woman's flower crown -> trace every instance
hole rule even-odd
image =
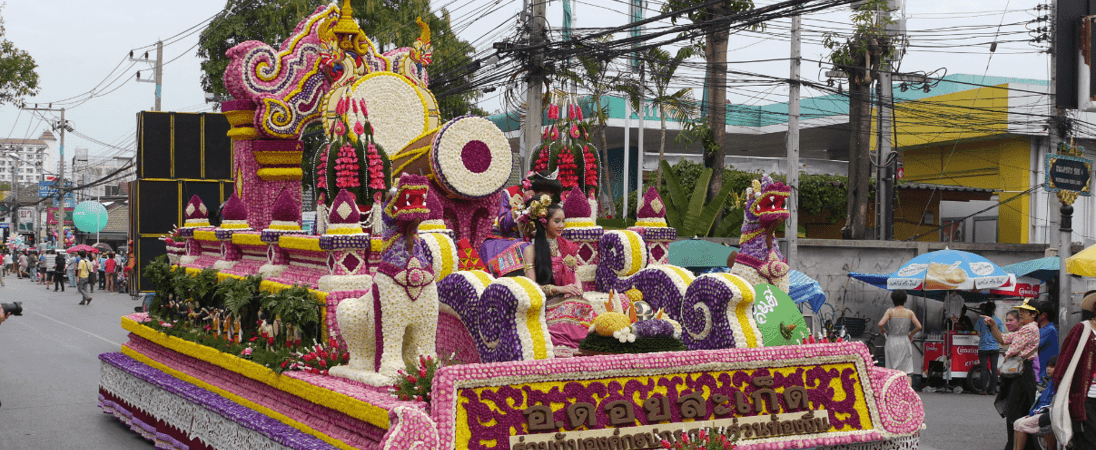
[[[547,224],[547,209],[552,203],[552,198],[548,195],[543,195],[538,199],[532,200],[527,207],[517,219],[518,223],[532,223],[533,219],[539,221],[543,224]]]

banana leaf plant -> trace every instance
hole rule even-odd
[[[685,193],[677,176],[667,161],[663,160],[661,164],[663,179],[663,201],[666,205],[666,219],[669,226],[676,228],[680,237],[734,237],[739,236],[744,215],[741,198],[737,193],[731,193],[733,187],[729,184],[724,185],[720,192],[709,201],[705,203],[707,187],[713,171],[710,167],[702,170],[691,193]],[[723,218],[717,222],[718,214],[723,211]]]

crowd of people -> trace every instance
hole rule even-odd
[[[980,375],[987,388],[980,394],[995,395],[994,406],[1006,423],[1006,450],[1039,449],[1034,436],[1043,440],[1047,449],[1066,448],[1060,443],[1072,441],[1072,448],[1096,449],[1096,290],[1085,294],[1081,304],[1082,321],[1071,329],[1059,345],[1059,334],[1054,322],[1059,312],[1052,302],[1027,299],[1010,309],[1002,320],[996,316],[997,304],[991,301],[979,306],[980,319],[970,320],[965,307],[960,315],[945,320],[946,325],[956,330],[977,332],[980,337],[978,351]],[[893,308],[888,309],[878,324],[881,333],[886,337],[885,357],[886,367],[914,374],[918,372],[913,359],[913,337],[922,327],[914,313],[905,308],[906,295],[899,291],[891,294]]]
[[[5,286],[3,277],[14,274],[17,279],[27,279],[44,286],[48,291],[52,285],[54,292],[64,292],[66,286],[78,289],[81,293],[81,305],[85,305],[91,301],[91,295],[97,287],[100,291],[124,293],[128,292],[127,273],[127,258],[121,254],[113,252],[89,253],[83,251],[72,253],[50,249],[43,252],[27,249],[22,250],[2,249],[0,253],[0,286]]]

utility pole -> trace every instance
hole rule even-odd
[[[40,108],[36,105],[32,108],[28,108],[24,103],[20,109],[32,111],[41,111],[60,112],[60,120],[53,125],[54,129],[59,130],[60,135],[58,179],[56,181],[56,186],[58,198],[58,207],[55,213],[56,228],[57,238],[54,245],[58,248],[63,248],[65,207],[64,198],[64,160],[65,132],[73,129],[65,118],[65,108],[54,109],[50,107]]]
[[[643,87],[639,90],[640,98],[637,111],[638,119],[638,139],[636,190],[636,215],[638,221],[638,213],[642,203],[641,199],[644,194],[642,187],[644,178],[643,170],[644,158],[644,141],[646,110],[643,99]],[[630,22],[638,22],[643,20],[643,0],[630,0]],[[640,86],[645,86],[644,79],[644,65],[638,54],[633,53],[632,62],[633,69],[639,72]],[[643,32],[643,26],[631,28],[630,35],[634,38],[641,36]],[[627,211],[627,204],[622,205]],[[626,165],[624,170],[628,170]],[[624,189],[628,189],[626,184]],[[624,201],[627,202],[627,196]]]
[[[894,67],[889,58],[881,61],[878,81],[879,93],[879,116],[877,121],[879,128],[879,137],[877,174],[878,220],[877,227],[879,240],[893,240],[893,228],[894,216],[893,212],[894,178],[895,170],[892,170],[892,164],[897,164],[897,159],[892,157],[892,138],[893,78],[891,73]],[[888,0],[887,9],[882,12],[882,20],[887,23],[886,30],[890,42],[897,43],[903,41],[904,27],[891,22],[891,12],[900,9],[895,0]],[[899,54],[896,50],[895,55]]]
[[[155,96],[154,111],[161,111],[162,89],[163,45],[163,41],[157,41],[156,57],[155,61],[150,59],[147,51],[142,58],[135,58],[132,50],[130,53],[130,61],[143,62],[154,64],[154,78],[151,80],[141,79],[139,70],[136,75],[138,82],[155,83]]]
[[[529,56],[530,67],[527,85],[525,137],[526,148],[523,160],[531,157],[533,150],[540,147],[543,109],[543,71],[544,57],[541,49],[535,49],[533,54]],[[530,16],[526,23],[529,45],[534,47],[542,42],[544,38],[545,8],[546,0],[525,0],[525,6],[530,8]]]
[[[801,71],[801,16],[797,14],[792,17],[790,72],[789,91],[789,118],[786,144],[787,152],[787,181],[791,190],[788,202],[789,217],[785,234],[788,245],[787,257],[789,266],[796,263],[797,259],[798,230],[798,195],[799,181],[798,176],[800,141],[800,86],[799,82]]]
[[[1065,317],[1060,319],[1058,325],[1061,330],[1080,321],[1072,316],[1078,312],[1078,306],[1072,300],[1071,276],[1066,269],[1066,262],[1071,253],[1073,200],[1066,202],[1066,198],[1059,194],[1059,208],[1050,207],[1052,218],[1057,220],[1059,230],[1056,234],[1052,227],[1047,227],[1052,249],[1056,244],[1060,267],[1057,286],[1058,309]],[[1059,103],[1056,97],[1057,71],[1056,46],[1060,44],[1058,34],[1064,30],[1057,30],[1058,1],[1051,1],[1050,22],[1052,28],[1051,37],[1050,65],[1052,78],[1049,86],[1051,99],[1050,104],[1052,119],[1049,129],[1048,152],[1064,153],[1061,148],[1064,142],[1059,141],[1059,127],[1065,118],[1063,109],[1057,107]],[[1048,204],[1055,199],[1048,195]],[[1051,175],[1048,170],[1044,177],[1049,178]]]

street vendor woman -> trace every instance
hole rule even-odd
[[[1031,303],[1029,297],[1020,305],[1013,307],[1018,313],[1021,327],[1015,332],[1002,334],[991,317],[982,316],[997,342],[1009,346],[1004,356],[1006,360],[1015,356],[1022,360],[1022,370],[1019,376],[1002,379],[994,405],[1006,417],[1007,437],[1007,444],[1005,448],[1013,448],[1014,434],[1013,426],[1016,420],[1026,416],[1036,396],[1036,371],[1033,362],[1037,355],[1036,351],[1039,343],[1039,332],[1034,320],[1038,310]],[[1033,447],[1030,441],[1028,447]]]
[[[547,299],[546,316],[550,334],[554,345],[576,348],[585,336],[594,315],[591,305],[582,297],[583,291],[576,278],[574,269],[577,264],[577,245],[561,236],[564,226],[564,213],[560,204],[553,202],[551,196],[543,195],[531,201],[518,222],[530,224],[535,228],[532,244],[523,250],[523,267],[525,276],[536,281],[541,287]]]

